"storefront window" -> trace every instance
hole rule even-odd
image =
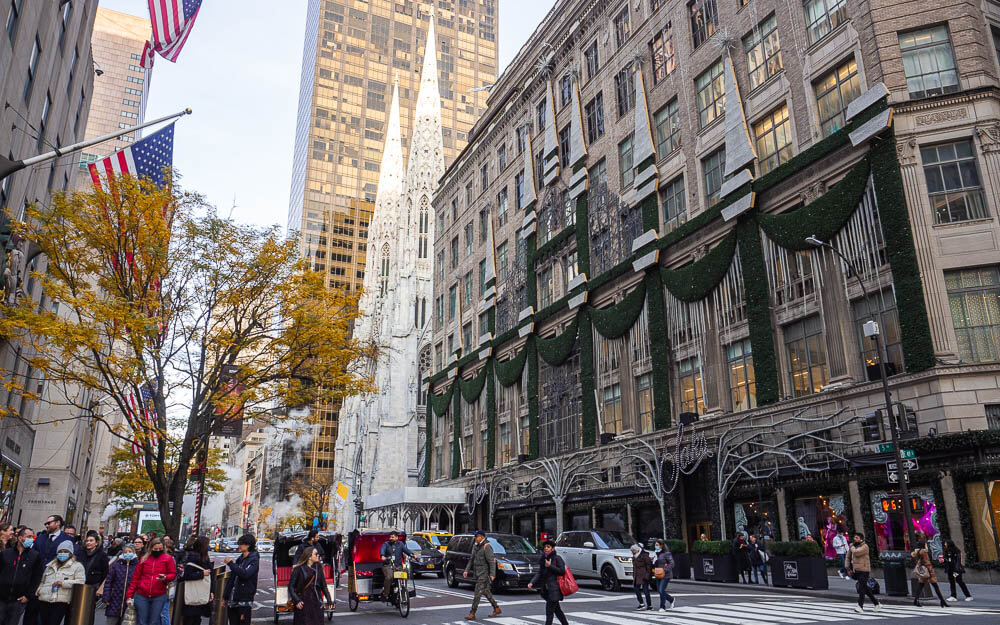
[[[734,513],[736,532],[745,536],[752,535],[774,537],[775,533],[774,523],[777,518],[772,501],[768,501],[756,502],[738,503],[734,505]]]
[[[796,499],[795,504],[797,535],[800,540],[804,540],[810,537],[822,547],[825,557],[833,559],[837,558],[836,551],[833,546],[834,539],[837,535],[848,532],[848,522],[843,495],[838,494],[827,496],[821,495],[814,497]]]
[[[13,506],[19,479],[19,470],[0,462],[0,522],[8,523],[11,522],[13,514]]]
[[[569,529],[572,530],[583,531],[591,528],[591,516],[589,512],[574,512],[569,515]]]
[[[969,513],[978,554],[978,560],[986,562],[998,560],[997,538],[994,532],[995,527],[1000,534],[1000,481],[976,481],[965,484],[969,505]]]
[[[899,493],[893,492],[879,491],[871,493],[871,500],[875,531],[876,545],[880,551],[910,551],[905,528],[903,507],[904,503]],[[925,535],[927,539],[927,546],[933,558],[941,553],[941,540],[933,491],[929,488],[911,488],[909,502],[914,531]]]
[[[620,511],[602,511],[599,516],[600,528],[605,530],[618,531],[622,532],[627,531],[625,515],[624,510]]]

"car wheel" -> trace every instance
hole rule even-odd
[[[621,590],[621,585],[614,569],[611,565],[606,565],[601,569],[601,573],[600,577],[602,589],[611,592],[617,592]]]
[[[454,568],[449,566],[446,570],[447,585],[451,588],[459,588],[459,583],[455,573]]]

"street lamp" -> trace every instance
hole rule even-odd
[[[889,421],[894,458],[899,475],[900,490],[903,501],[902,509],[909,543],[911,549],[915,548],[916,544],[911,513],[911,504],[906,476],[903,466],[896,419],[892,409],[892,401],[887,379],[886,366],[887,357],[884,343],[881,337],[878,320],[872,306],[872,300],[861,275],[857,270],[852,261],[831,244],[823,241],[813,235],[804,240],[811,245],[829,249],[839,256],[848,267],[850,273],[857,277],[860,286],[867,302],[869,315],[872,319],[864,325],[864,335],[872,338],[875,342],[879,360],[878,369],[885,401],[886,411]]]

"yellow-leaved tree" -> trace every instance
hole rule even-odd
[[[236,417],[280,413],[273,408],[339,401],[349,395],[371,389],[370,381],[351,367],[362,351],[350,332],[357,313],[357,296],[325,287],[323,273],[311,272],[300,256],[297,240],[284,238],[278,228],[258,228],[221,217],[196,194],[183,192],[169,184],[162,189],[146,179],[119,177],[104,190],[55,196],[50,206],[31,205],[15,229],[22,239],[32,241],[47,261],[34,275],[52,306],[40,306],[27,297],[12,305],[0,304],[0,338],[20,342],[47,384],[59,386],[69,406],[86,390],[124,415],[125,427],[109,427],[125,446],[136,446],[167,532],[175,536],[181,524],[181,504],[192,470],[207,451],[209,436],[220,422]],[[39,399],[34,382],[14,389],[28,399]],[[0,406],[0,418],[22,417]]]

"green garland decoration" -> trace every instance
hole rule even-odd
[[[506,361],[501,361],[494,359],[494,369],[497,379],[501,386],[508,387],[520,380],[529,350],[527,343],[513,358]]]
[[[660,268],[663,285],[674,297],[683,302],[692,303],[706,298],[722,280],[730,269],[736,248],[736,231],[733,230],[714,248],[701,259],[688,265],[675,269]]]
[[[430,484],[432,474],[433,430],[433,415],[431,403],[428,401],[425,411],[425,455],[424,472],[423,487]]]
[[[433,413],[437,416],[442,416],[447,410],[455,389],[455,384],[454,381],[442,395],[435,395],[432,388],[429,393],[430,399],[430,404],[433,409]]]
[[[581,431],[582,435],[582,445],[587,448],[597,444],[596,427],[598,417],[596,403],[588,399],[594,397],[595,386],[594,341],[590,315],[580,313],[577,318],[578,322],[579,354],[580,362],[580,377],[582,400]]]
[[[780,399],[780,389],[769,296],[769,290],[760,234],[757,224],[751,216],[743,215],[737,222],[737,232],[747,312],[749,335],[753,357],[757,403],[762,406],[776,402]]]
[[[757,215],[757,222],[769,239],[782,248],[795,251],[811,249],[814,247],[804,239],[813,235],[827,242],[840,231],[857,209],[866,191],[871,170],[871,156],[867,153],[847,174],[824,194],[808,205],[793,211],[774,214],[761,213]]]
[[[641,313],[647,290],[645,282],[640,282],[636,288],[624,296],[621,302],[608,308],[600,309],[593,307],[588,307],[588,312],[594,326],[601,335],[608,339],[615,339],[622,336],[635,324]]]
[[[478,375],[467,381],[459,377],[458,382],[462,397],[468,403],[473,403],[478,399],[485,385],[491,365],[489,359],[480,371]]]
[[[494,375],[487,375],[486,390],[487,414],[487,469],[493,469],[495,465],[496,451],[496,419],[497,415],[496,400],[496,384]]]
[[[671,423],[670,378],[670,355],[662,281],[660,271],[647,271],[644,281],[649,310],[649,330],[653,381],[654,425],[657,430],[668,428]]]
[[[460,442],[461,432],[460,426],[461,424],[461,393],[453,393],[453,408],[452,412],[453,430],[451,479],[455,479],[459,477],[461,466]]]
[[[936,362],[926,309],[920,269],[917,259],[893,134],[873,147],[872,166],[875,190],[878,200],[878,209],[883,224],[891,224],[892,232],[885,236],[886,251],[894,282],[905,369],[909,372],[923,371],[935,366]]]
[[[528,374],[527,396],[529,423],[529,457],[536,460],[539,456],[539,366],[534,336],[529,338],[529,344],[525,347],[529,351],[527,360]]]
[[[566,329],[559,335],[549,338],[535,337],[535,345],[539,357],[551,366],[558,366],[564,363],[569,357],[576,342],[577,335],[579,314],[577,314]]]

